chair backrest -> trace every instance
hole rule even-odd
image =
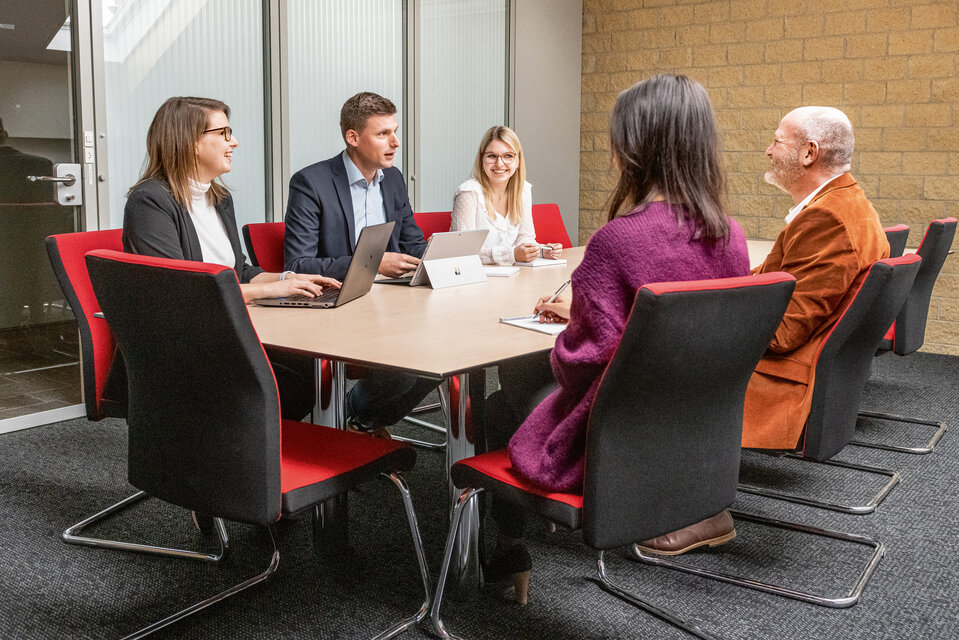
[[[922,260],[917,254],[908,254],[900,257],[879,260],[872,265],[851,302],[830,330],[822,344],[817,358],[811,407],[804,431],[803,456],[820,461],[832,457],[851,440],[855,431],[861,396],[870,372],[872,359],[881,340],[904,303],[918,271]]]
[[[537,241],[541,243],[561,243],[565,249],[573,246],[562,219],[559,207],[556,203],[532,205],[532,215]]]
[[[101,249],[122,250],[122,229],[70,233],[48,236],[45,242],[48,255],[57,280],[75,316],[80,337],[82,382],[88,420],[97,421],[109,416],[122,417],[126,415],[125,389],[117,389],[113,397],[103,397],[116,349],[114,338],[108,325],[103,319],[94,317],[100,307],[93,290],[84,257],[89,250]]]
[[[739,473],[744,399],[748,381],[781,321],[796,283],[792,275],[778,272],[756,276],[646,285],[639,290],[620,342],[602,378],[590,413],[587,437],[583,512],[585,541],[593,547],[605,549],[664,534],[714,515],[734,502]]]
[[[931,296],[936,280],[952,245],[956,231],[957,219],[951,217],[931,222],[916,253],[923,259],[905,303],[896,318],[892,348],[893,352],[899,355],[907,355],[919,349],[924,341],[926,323]]]
[[[444,212],[413,212],[415,222],[424,234],[424,239],[428,240],[433,233],[444,232],[450,231],[451,225],[451,212],[448,211]]]
[[[890,257],[893,258],[901,256],[905,249],[910,229],[908,225],[902,224],[898,224],[893,226],[884,228],[883,230],[890,245]]]
[[[246,248],[252,265],[260,267],[268,272],[279,273],[284,271],[284,242],[285,222],[271,222],[269,223],[255,223],[244,225],[242,231]]]
[[[198,512],[251,524],[268,525],[279,519],[281,505],[280,472],[280,419],[278,394],[274,375],[253,327],[233,268],[197,262],[172,260],[108,251],[93,251],[86,258],[92,284],[126,362],[129,391],[128,471],[130,484],[158,498]]]

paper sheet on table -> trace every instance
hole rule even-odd
[[[484,266],[484,271],[488,277],[507,277],[515,275],[519,272],[519,268],[511,266]]]
[[[507,318],[501,318],[499,322],[518,327],[552,335],[556,335],[562,332],[566,328],[566,323],[541,323],[537,316],[533,315]]]
[[[557,259],[543,258],[541,257],[529,262],[519,262],[521,261],[514,262],[514,266],[523,267],[541,267],[565,265],[568,264],[566,260],[561,258]]]

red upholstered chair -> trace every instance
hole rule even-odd
[[[242,226],[242,232],[251,263],[269,272],[280,273],[284,271],[284,256],[283,251],[285,226],[285,222],[271,222],[250,224]]]
[[[896,471],[830,459],[853,440],[861,397],[871,369],[871,361],[887,329],[902,308],[922,261],[917,254],[908,254],[902,257],[879,260],[872,265],[849,305],[830,330],[820,349],[815,366],[815,380],[810,412],[806,422],[798,454],[787,454],[807,461],[865,472],[890,478],[880,491],[865,505],[848,505],[748,484],[740,484],[740,490],[765,496],[852,514],[870,514],[900,480],[900,474]]]
[[[212,516],[222,539],[227,539],[223,519],[271,528],[272,559],[265,571],[136,633],[135,637],[146,635],[268,578],[278,568],[279,556],[271,527],[283,516],[299,513],[381,475],[389,477],[401,492],[411,530],[425,595],[418,612],[392,626],[382,637],[390,637],[424,618],[430,602],[430,581],[410,494],[401,473],[413,467],[416,452],[402,444],[320,426],[281,419],[276,381],[263,348],[252,325],[232,268],[189,261],[178,261],[106,251],[92,251],[86,258],[92,284],[127,365],[129,393],[129,481],[136,487],[164,501]]]
[[[734,502],[739,468],[744,397],[749,378],[780,323],[796,281],[785,272],[737,278],[647,285],[639,290],[620,343],[602,377],[589,418],[583,491],[559,494],[540,489],[515,473],[505,449],[462,460],[451,468],[451,479],[461,490],[454,512],[431,615],[434,627],[442,638],[452,638],[441,618],[442,597],[462,511],[479,492],[486,491],[573,529],[582,529],[584,542],[598,551],[599,578],[605,589],[701,637],[714,638],[672,612],[626,591],[606,575],[604,552],[684,527],[720,512]]]
[[[878,347],[876,356],[891,352],[901,356],[908,355],[918,350],[924,342],[926,323],[932,291],[945,260],[949,253],[956,233],[957,219],[949,218],[931,221],[916,253],[923,259],[904,305]],[[936,431],[926,444],[919,446],[902,446],[855,440],[851,444],[907,453],[920,454],[930,454],[947,429],[944,422],[871,411],[860,411],[859,415],[867,418],[936,427]]]
[[[414,212],[414,220],[424,234],[424,237],[427,241],[433,233],[444,232],[450,231],[451,225],[451,212],[447,211],[445,212]]]
[[[99,421],[107,417],[125,418],[127,414],[127,395],[126,382],[121,359],[117,370],[113,369],[116,346],[112,332],[104,319],[98,316],[100,307],[92,287],[84,258],[88,251],[99,249],[122,250],[122,229],[52,235],[46,239],[46,247],[54,273],[75,316],[80,337],[84,399],[88,420]],[[66,543],[192,558],[207,561],[219,561],[223,556],[223,550],[215,554],[198,553],[143,544],[82,536],[80,532],[148,496],[144,491],[138,492],[66,529],[61,535]]]
[[[557,204],[552,203],[532,205],[532,215],[537,241],[541,243],[560,243],[565,249],[573,246],[564,224]]]
[[[898,224],[893,226],[884,228],[883,230],[890,245],[890,258],[900,257],[904,252],[908,237],[910,228],[904,224]]]

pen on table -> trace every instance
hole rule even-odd
[[[547,305],[555,301],[562,292],[570,285],[571,281],[567,279],[546,302]],[[538,318],[541,314],[541,312],[535,312],[533,317]]]

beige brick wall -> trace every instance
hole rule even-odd
[[[820,104],[841,108],[851,119],[857,136],[852,170],[886,224],[905,223],[911,227],[909,246],[917,246],[929,221],[959,213],[959,3],[951,0],[584,0],[583,29],[580,201],[580,242],[584,244],[602,223],[602,207],[615,182],[609,155],[608,118],[618,92],[659,71],[688,74],[706,87],[716,108],[729,175],[730,211],[751,238],[774,239],[792,200],[762,180],[767,163],[763,154],[782,115],[799,105]],[[959,355],[959,257],[949,257],[934,291],[924,350]]]

